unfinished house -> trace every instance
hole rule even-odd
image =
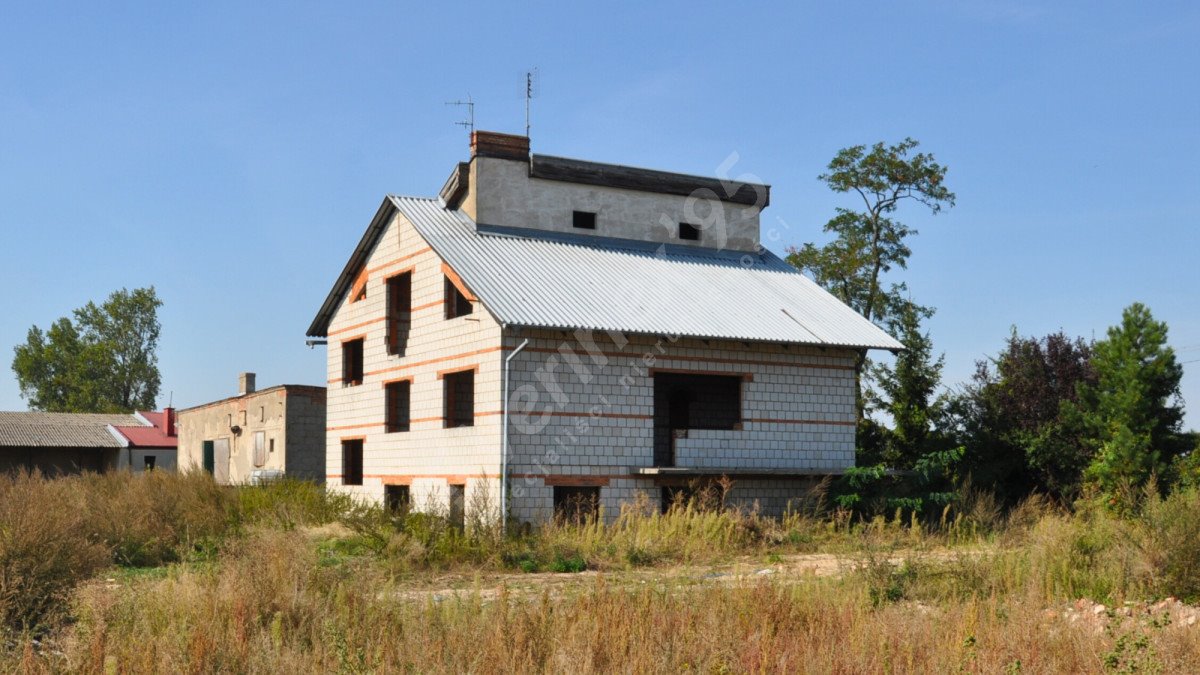
[[[769,202],[768,186],[531,154],[526,137],[475,131],[469,161],[457,165],[437,198],[386,197],[371,221],[307,333],[328,343],[327,485],[375,500],[441,509],[458,519],[474,507],[522,521],[540,521],[562,512],[602,505],[610,516],[626,501],[641,498],[657,505],[706,480],[731,479],[733,502],[779,514],[818,479],[853,467],[855,444],[854,373],[856,356],[865,349],[900,349],[900,344],[760,245],[760,212]]]
[[[274,478],[286,477],[323,482],[325,475],[325,388],[305,385],[279,385],[257,391],[255,373],[240,373],[239,378],[239,393],[235,396],[178,411],[179,461],[181,470],[202,469],[211,474],[218,484],[254,484]]]

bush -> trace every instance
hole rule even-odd
[[[259,486],[243,486],[237,490],[239,508],[244,522],[277,526],[283,529],[290,529],[300,526],[321,525],[339,521],[347,516],[355,507],[354,497],[345,493],[327,491],[323,486],[307,481],[286,478],[271,481]]]
[[[1200,491],[1192,488],[1175,492],[1161,499],[1153,489],[1149,490],[1141,518],[1144,525],[1146,542],[1143,546],[1152,574],[1153,587],[1160,596],[1173,595],[1188,601],[1200,599],[1200,517]]]
[[[216,485],[208,475],[198,472],[179,474],[156,471],[145,474],[116,472],[66,479],[79,482],[86,497],[90,530],[111,548],[114,562],[127,566],[152,566],[178,560],[196,547],[208,544],[224,534],[236,517],[236,503],[227,489]]]
[[[5,629],[20,631],[41,631],[53,623],[65,609],[69,595],[76,584],[90,577],[109,563],[109,552],[99,540],[88,536],[89,505],[75,480],[48,480],[37,474],[21,474],[0,477],[0,619]]]

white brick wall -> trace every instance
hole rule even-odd
[[[582,336],[545,330],[504,331],[478,301],[471,316],[444,319],[442,262],[402,216],[397,216],[368,258],[367,297],[357,303],[344,300],[332,319],[329,336],[326,471],[329,486],[375,500],[382,499],[385,483],[409,484],[413,505],[446,508],[450,483],[466,484],[467,506],[498,503],[501,433],[501,382],[503,357],[527,337],[530,345],[512,361],[511,514],[521,520],[541,520],[551,516],[553,489],[544,482],[599,482],[606,512],[615,517],[622,502],[642,493],[657,505],[661,491],[652,479],[634,475],[636,469],[653,466],[653,369],[745,376],[742,398],[743,429],[732,431],[691,431],[677,445],[677,465],[698,468],[780,468],[833,471],[854,465],[854,351],[637,336]],[[385,279],[412,267],[412,324],[404,357],[386,352]],[[439,372],[475,366],[475,426],[445,430],[442,423],[443,390]],[[788,501],[805,495],[811,480],[738,480],[734,496],[741,505],[759,501],[765,510],[782,511]],[[411,431],[386,434],[384,382],[411,377]],[[364,438],[363,486],[344,486],[341,479],[341,441],[345,438]],[[341,381],[341,341],[364,336],[364,383],[352,387]]]
[[[326,470],[329,486],[375,500],[382,499],[385,482],[411,483],[410,492],[414,505],[446,503],[448,482],[467,480],[468,504],[474,491],[496,483],[499,470],[500,408],[500,327],[478,301],[472,314],[448,320],[444,318],[442,262],[403,216],[397,216],[368,257],[367,298],[357,302],[343,301],[331,321],[328,349],[328,393]],[[385,279],[408,269],[413,269],[411,326],[404,356],[386,353]],[[477,366],[475,377],[475,418],[473,427],[443,428],[443,385],[439,372]],[[412,377],[409,432],[385,433],[385,382]],[[352,387],[342,382],[341,341],[365,336],[363,384]],[[364,438],[363,486],[345,486],[342,482],[342,438]]]

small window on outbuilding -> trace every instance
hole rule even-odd
[[[444,293],[445,315],[445,319],[451,319],[471,314],[473,310],[472,304],[468,298],[461,292],[456,284],[447,276],[444,281]]]
[[[598,516],[600,500],[600,486],[554,486],[553,491],[555,517],[573,522],[589,521]]]
[[[443,376],[444,400],[444,427],[448,428],[469,426],[473,426],[474,420],[474,370],[467,370],[448,374]]]
[[[348,439],[341,442],[342,450],[342,485],[359,486],[363,484],[363,439]]]
[[[579,229],[596,230],[596,213],[584,211],[573,211],[573,227]]]
[[[144,457],[144,464],[143,471],[151,471],[155,469],[156,461],[156,456],[152,455],[148,455]]]
[[[679,224],[678,239],[683,240],[698,241],[700,238],[700,229],[695,225],[681,222]]]
[[[360,385],[363,380],[363,362],[364,340],[363,338],[342,342],[342,378],[343,384],[349,386]]]

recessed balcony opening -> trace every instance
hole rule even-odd
[[[739,375],[700,375],[658,372],[654,374],[654,467],[670,467],[676,465],[675,443],[681,438],[686,438],[688,430],[699,429],[732,430],[739,429],[742,422],[742,389],[743,377]]]

